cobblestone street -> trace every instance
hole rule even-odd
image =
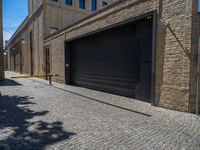
[[[169,110],[152,106],[148,103],[143,102],[128,98],[91,90],[82,88],[53,83],[53,86],[49,86],[47,81],[35,78],[22,78],[14,79],[10,77],[19,76],[19,74],[10,72],[6,72],[6,81],[0,83],[0,150],[42,150],[46,149],[55,150],[106,150],[104,149],[113,150],[200,150],[200,117],[191,114]]]

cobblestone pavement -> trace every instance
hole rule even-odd
[[[185,113],[168,110],[152,106],[150,104],[132,99],[90,90],[82,88],[53,83],[53,86],[49,86],[47,81],[35,78],[27,79],[13,79],[12,77],[19,74],[8,72],[6,74],[7,80],[4,82],[0,82],[0,89],[1,93],[0,100],[0,150],[42,150],[46,149],[55,150],[130,150],[200,150],[200,118],[192,114]]]

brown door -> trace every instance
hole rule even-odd
[[[50,72],[50,55],[49,48],[45,48],[45,69],[46,79],[48,79],[48,75]]]
[[[14,66],[14,71],[16,71],[16,53],[14,52],[13,58],[14,62],[13,60],[14,64],[13,62]]]
[[[33,41],[32,32],[30,32],[30,73],[32,77],[33,75]]]
[[[20,42],[19,45],[20,51],[19,49],[20,53],[20,74],[24,73],[23,72],[23,68],[22,64],[23,66],[22,61],[22,44]]]

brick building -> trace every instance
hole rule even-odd
[[[3,28],[2,21],[2,0],[0,0],[0,80],[3,80],[4,78],[4,64],[3,59],[4,61],[3,56],[3,37],[2,28]]]
[[[42,3],[34,6],[36,10],[29,4],[29,14],[28,18],[19,30],[22,34],[23,27],[28,26],[26,31],[31,44],[25,50],[24,54],[29,51],[33,53],[30,58],[26,57],[30,62],[29,70],[28,74],[38,75],[48,73],[57,74],[54,80],[58,82],[107,92],[130,97],[145,101],[157,106],[188,112],[195,112],[196,105],[197,87],[196,81],[197,73],[198,40],[200,33],[199,22],[200,24],[200,16],[198,13],[198,0],[175,0],[171,1],[167,0],[121,0],[116,2],[108,1],[98,1],[96,4],[100,10],[91,14],[90,13],[94,6],[87,3],[84,5],[92,6],[78,12],[70,8],[70,13],[65,13],[66,8],[63,8],[57,2],[45,1]],[[12,49],[15,37],[20,34],[17,32],[9,42],[7,48]],[[77,8],[78,1],[74,0],[72,6]],[[11,58],[10,69],[13,70],[12,53]],[[100,9],[100,7],[108,3],[113,3]],[[72,17],[74,12],[76,17]],[[55,2],[59,5],[55,6]],[[15,66],[15,71],[18,71]]]

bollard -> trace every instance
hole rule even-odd
[[[52,85],[52,77],[55,76],[55,77],[60,75],[56,74],[54,75],[52,74],[48,74],[49,84]]]
[[[53,75],[52,74],[48,74],[49,82],[50,85],[52,85],[52,79]]]

